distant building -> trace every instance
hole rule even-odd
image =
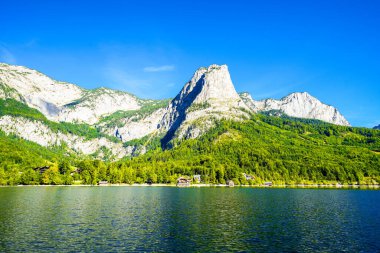
[[[244,173],[243,174],[243,175],[247,181],[250,180],[254,180],[254,176]]]
[[[232,180],[228,180],[227,182],[227,186],[230,187],[234,187],[234,181]]]
[[[191,180],[184,177],[181,177],[177,179],[177,184],[175,184],[179,187],[188,187],[190,186],[190,182]]]
[[[264,182],[264,186],[272,186],[274,184],[271,182]]]
[[[98,185],[101,186],[107,186],[108,185],[108,181],[99,181]]]
[[[51,167],[49,166],[43,166],[45,167],[40,167],[34,168],[34,170],[40,172],[38,173],[42,174]]]
[[[194,175],[193,178],[195,182],[200,183],[201,181],[201,175]]]

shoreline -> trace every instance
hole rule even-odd
[[[237,185],[230,187],[224,184],[192,184],[188,186],[184,187],[180,187],[175,184],[127,184],[124,183],[120,184],[95,185],[76,184],[68,185],[5,185],[0,185],[0,188],[4,187],[165,187],[188,188],[215,188],[219,187],[236,188],[278,188],[276,189],[285,188],[290,188],[299,189],[305,188],[313,189],[311,188],[317,189],[315,188],[324,189],[380,189],[380,185],[354,185],[320,184],[314,184],[306,185],[302,184],[290,185],[274,185],[270,186],[264,185]]]

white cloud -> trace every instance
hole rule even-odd
[[[14,55],[7,49],[5,47],[0,45],[0,61],[3,62],[11,64],[15,64],[16,63],[16,59]]]
[[[152,66],[146,67],[143,69],[145,73],[146,72],[159,72],[168,71],[172,71],[176,68],[175,67],[174,65],[165,65],[161,66]]]

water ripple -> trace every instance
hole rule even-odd
[[[380,191],[296,189],[209,188],[135,187],[10,187],[0,189],[0,252],[117,252],[121,251],[140,252],[302,252],[380,252],[380,211]]]

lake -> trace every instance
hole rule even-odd
[[[146,252],[292,252],[380,252],[380,191],[372,190],[245,188],[223,188],[129,187],[91,187],[0,187],[0,252],[79,252],[113,252],[117,251]]]

